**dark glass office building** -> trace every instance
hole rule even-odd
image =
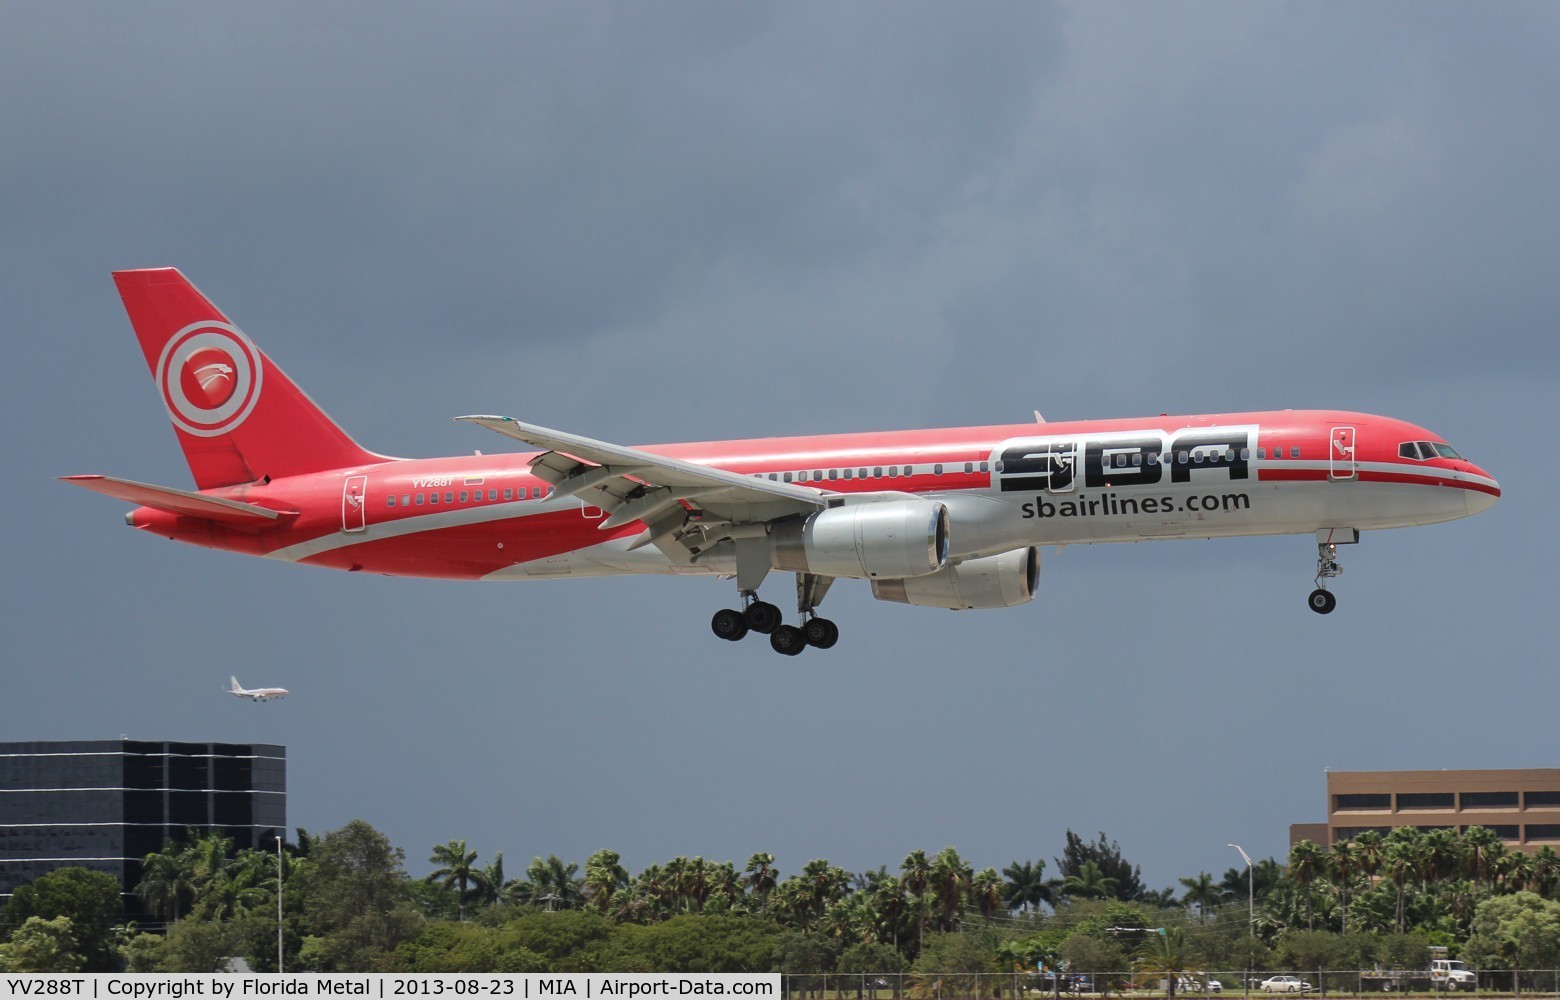
[[[234,839],[236,847],[272,848],[278,835],[285,836],[285,748],[278,745],[101,740],[83,741],[0,742],[0,906],[19,887],[58,867],[82,867],[111,874],[122,883],[127,915],[139,916],[139,902],[130,894],[140,880],[144,856],[161,850],[168,841],[185,839],[190,829],[201,835],[215,830]]]

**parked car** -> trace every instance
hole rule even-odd
[[[1223,986],[1219,980],[1199,971],[1193,971],[1183,974],[1177,981],[1177,991],[1184,993],[1200,993],[1205,991],[1211,993],[1222,993]]]
[[[1260,989],[1265,993],[1304,993],[1313,991],[1314,987],[1310,983],[1291,975],[1278,975],[1262,981]]]

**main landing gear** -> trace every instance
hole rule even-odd
[[[741,591],[743,610],[725,609],[717,611],[711,619],[711,628],[715,635],[729,641],[737,641],[745,637],[750,631],[769,635],[771,648],[784,655],[794,656],[810,645],[824,650],[831,647],[838,641],[839,629],[831,620],[816,616],[814,609],[833,579],[798,573],[798,611],[801,617],[800,627],[784,624],[781,610],[773,604],[759,600],[756,591]]]

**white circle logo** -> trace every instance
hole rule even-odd
[[[172,336],[162,350],[156,369],[156,380],[173,423],[185,432],[202,437],[213,437],[232,431],[245,420],[259,399],[263,369],[262,358],[253,344],[236,326],[214,321],[203,321],[189,325]]]

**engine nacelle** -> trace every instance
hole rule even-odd
[[[941,502],[917,498],[845,505],[827,509],[801,519],[777,523],[770,530],[772,562],[776,569],[855,579],[914,578],[937,572],[947,563],[950,515]]]
[[[1032,601],[1039,577],[1040,559],[1037,549],[1030,547],[947,566],[935,573],[914,578],[873,580],[872,593],[876,599],[926,607],[938,607],[958,610],[1014,607]]]

